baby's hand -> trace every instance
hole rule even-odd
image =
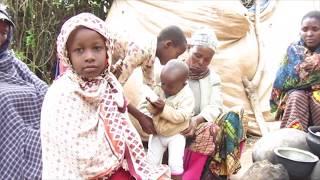
[[[146,97],[148,98],[146,98],[149,103],[153,106],[154,110],[153,115],[156,115],[162,113],[163,109],[164,109],[165,103],[162,99],[159,98],[155,101],[151,101],[150,98]]]

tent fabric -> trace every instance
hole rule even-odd
[[[244,106],[245,110],[249,115],[253,113],[242,82],[242,77],[245,76],[250,80],[255,76],[257,70],[259,58],[263,66],[263,74],[257,88],[260,106],[260,108],[267,119],[272,119],[270,113],[269,100],[271,91],[271,87],[280,61],[285,54],[285,50],[289,43],[298,37],[299,28],[301,17],[308,11],[315,9],[319,9],[320,5],[319,1],[313,0],[308,1],[298,0],[293,2],[289,1],[269,0],[261,1],[260,14],[259,34],[261,38],[261,54],[259,54],[257,37],[255,32],[254,17],[255,8],[247,9],[242,5],[240,0],[225,1],[217,0],[188,1],[180,0],[166,0],[156,1],[142,0],[138,1],[126,0],[115,0],[112,5],[107,17],[106,22],[109,28],[121,34],[129,40],[133,40],[141,43],[152,36],[156,36],[161,29],[169,25],[176,25],[182,28],[187,36],[190,37],[192,33],[200,27],[206,26],[214,30],[219,40],[218,48],[213,60],[211,66],[221,77],[222,83],[224,104],[225,108],[230,108],[234,106]],[[125,86],[125,92],[133,104],[137,104],[138,99],[141,97],[143,92],[139,83],[142,83],[141,74],[138,69]],[[257,128],[254,120],[251,128]],[[184,53],[181,58],[185,57]]]

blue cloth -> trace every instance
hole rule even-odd
[[[15,57],[12,52],[8,50],[8,45],[11,41],[7,41],[0,47],[0,166],[0,179],[41,179],[41,167],[42,169],[41,156],[40,129],[40,112],[43,99],[47,89],[47,85],[31,72],[26,65]],[[11,30],[8,39],[11,39],[12,32]]]
[[[306,80],[300,80],[298,73],[300,73],[296,70],[296,66],[303,62],[306,56],[306,53],[311,51],[305,47],[303,40],[298,41],[293,43],[287,48],[287,53],[280,67],[277,72],[276,77],[274,82],[270,101],[271,111],[274,112],[279,111],[280,113],[282,112],[281,108],[281,104],[287,92],[294,89],[302,89],[309,88],[315,84],[319,84],[320,81],[319,76],[319,72],[315,72],[311,74]],[[320,46],[311,53],[320,53]]]

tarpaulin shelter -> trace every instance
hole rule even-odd
[[[252,117],[255,111],[246,94],[242,78],[246,77],[250,80],[255,80],[257,96],[255,105],[263,114],[264,119],[268,120],[272,120],[272,116],[269,112],[269,99],[273,80],[280,61],[283,57],[289,43],[299,38],[300,21],[303,15],[308,11],[320,8],[320,0],[297,0],[293,1],[285,0],[259,0],[260,6],[248,9],[244,7],[240,0],[166,0],[114,0],[106,20],[108,27],[122,34],[129,39],[133,39],[140,42],[152,36],[156,36],[159,31],[164,27],[168,25],[176,25],[182,28],[188,37],[199,27],[206,26],[214,30],[220,42],[216,53],[212,62],[212,67],[221,77],[222,81],[224,105],[228,108],[239,105],[244,106],[246,112]],[[141,73],[138,69],[125,86],[126,93],[132,103],[136,104],[143,90],[139,88],[139,83],[142,83]],[[249,131],[260,133],[253,117],[249,122]],[[255,25],[256,10],[259,10],[259,19]],[[135,123],[136,127],[141,131],[139,125]]]

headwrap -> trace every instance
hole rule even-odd
[[[197,46],[202,46],[211,48],[215,52],[218,45],[218,40],[214,31],[206,28],[201,28],[193,33],[192,37],[190,39],[188,44],[190,45]]]
[[[88,80],[79,76],[73,71],[69,69],[60,78],[55,81],[49,89],[44,101],[41,114],[41,135],[43,158],[43,179],[59,179],[68,178],[73,179],[104,178],[106,179],[121,167],[130,171],[130,174],[136,179],[156,179],[162,176],[168,176],[168,170],[167,166],[155,166],[150,164],[146,159],[146,155],[139,135],[131,123],[126,110],[127,103],[123,95],[122,87],[115,77],[110,72],[106,71],[99,76]],[[66,43],[71,32],[81,25],[99,33],[106,38],[106,45],[109,49],[108,37],[105,22],[92,14],[88,13],[82,13],[71,18],[63,25],[57,41],[57,49],[59,58],[71,67],[66,48]]]
[[[213,31],[209,29],[203,28],[198,30],[192,35],[192,36],[189,41],[189,45],[194,46],[198,46],[207,47],[211,49],[215,52],[218,44],[218,41],[214,31]],[[198,80],[203,78],[209,75],[210,71],[208,67],[199,68],[197,67],[193,67],[189,65],[189,79]]]
[[[71,64],[67,51],[66,46],[67,41],[70,34],[73,31],[77,28],[81,26],[91,29],[97,32],[102,35],[105,39],[106,41],[106,45],[108,49],[108,53],[107,51],[109,57],[108,62],[110,66],[111,62],[111,39],[109,34],[106,28],[105,27],[105,22],[101,19],[94,15],[90,13],[81,13],[77,15],[72,17],[66,21],[63,25],[61,29],[61,31],[57,39],[57,54],[60,61],[61,61],[70,68]]]

